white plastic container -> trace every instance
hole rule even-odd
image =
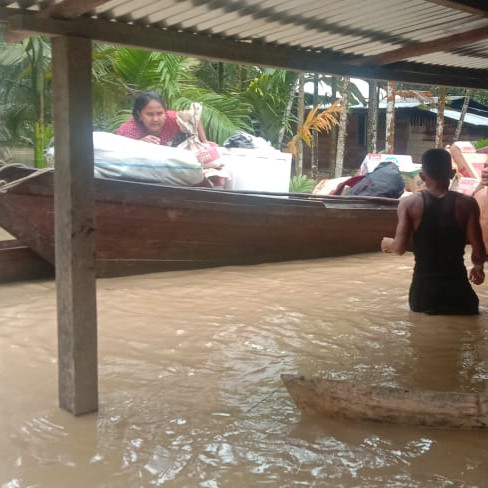
[[[274,192],[288,192],[290,181],[292,155],[288,153],[283,153],[274,149],[253,149],[231,148],[219,148],[224,168],[228,171],[230,178],[227,182],[225,188],[231,190]]]

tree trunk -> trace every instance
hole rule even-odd
[[[465,118],[469,104],[470,99],[472,95],[473,91],[472,89],[467,89],[466,94],[464,98],[464,102],[462,108],[459,121],[458,121],[455,132],[454,137],[454,142],[458,141],[460,137],[462,128]]]
[[[388,82],[387,97],[386,120],[385,150],[386,154],[394,154],[395,123],[395,104],[396,82]]]
[[[446,87],[439,87],[439,97],[437,113],[436,129],[435,148],[442,148],[443,144],[444,119],[444,115],[446,99]]]
[[[367,130],[367,149],[368,153],[377,153],[377,135],[378,113],[379,97],[378,82],[375,80],[369,80],[369,88]]]
[[[36,94],[36,120],[34,123],[34,166],[37,168],[43,168],[46,166],[44,153],[45,145],[45,132],[44,112],[45,108],[44,103],[45,81],[45,74],[42,68],[42,61],[44,57],[42,43],[39,43],[38,61],[33,64],[33,72],[32,76],[34,91]]]
[[[294,98],[296,87],[296,83],[293,83],[290,89],[288,101],[286,108],[284,112],[280,130],[278,136],[278,148],[281,150],[283,146],[283,142],[285,134],[285,129],[288,120],[291,114],[293,107]]]
[[[34,123],[34,168],[44,168],[46,165],[45,161],[44,148],[44,143],[45,139],[44,130],[45,128],[42,120],[39,120]]]
[[[347,116],[348,118],[347,109],[348,103],[349,81],[350,81],[349,77],[344,77],[343,87],[342,92],[342,104],[345,108],[340,114],[337,147],[335,166],[334,176],[337,178],[342,176],[343,169],[345,148],[345,144],[347,132]]]
[[[318,175],[318,132],[313,130],[312,135],[311,158],[311,178],[316,179]],[[315,108],[318,104],[318,75],[316,72],[314,75],[314,82],[313,105]]]
[[[372,385],[327,379],[317,376],[308,378],[298,375],[282,374],[281,378],[297,407],[306,415],[323,415],[338,419],[377,421],[400,424],[449,428],[474,429],[488,429],[488,392],[479,393],[450,392],[427,390],[418,390],[379,385]]]
[[[298,90],[297,126],[298,127],[303,126],[305,109],[304,102],[304,90],[305,78],[302,72],[299,77]],[[296,176],[301,176],[303,171],[303,143],[300,138],[297,142],[297,148],[295,166],[295,172]]]
[[[337,139],[338,129],[336,125],[333,125],[329,134],[330,145],[329,146],[329,161],[327,162],[327,166],[333,173],[333,168],[332,166],[335,161],[336,157],[337,143]],[[338,77],[332,75],[331,82],[331,102],[337,101],[337,91]]]

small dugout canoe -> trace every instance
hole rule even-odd
[[[362,384],[351,382],[326,379],[321,377],[306,378],[300,375],[282,374],[281,378],[296,405],[304,415],[320,415],[348,420],[363,421],[371,421],[443,428],[470,429],[483,429],[488,427],[488,392],[476,393],[448,392],[428,390],[413,390],[388,386]]]

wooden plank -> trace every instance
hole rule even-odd
[[[97,336],[96,293],[94,256],[95,242],[93,208],[94,164],[93,155],[91,95],[91,41],[84,39],[59,37],[52,40],[55,147],[55,238],[58,321],[59,389],[59,402],[61,407],[76,415],[92,412],[98,409]]]
[[[414,390],[384,386],[333,380],[318,377],[306,378],[302,376],[283,374],[281,377],[288,391],[299,409],[306,415],[322,415],[350,420],[364,420],[403,424],[450,428],[488,428],[488,393],[469,393]]]
[[[447,8],[461,11],[482,17],[488,17],[488,6],[485,0],[466,0],[462,1],[448,0],[428,0],[429,2],[441,5]]]

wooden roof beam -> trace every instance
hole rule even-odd
[[[449,8],[455,10],[461,11],[482,17],[488,17],[488,6],[485,0],[466,0],[462,1],[450,0],[428,0],[429,2]]]
[[[369,56],[365,56],[350,61],[350,64],[357,65],[383,65],[435,52],[446,51],[469,44],[488,39],[488,25],[477,29],[433,40],[410,45],[384,53],[377,55]]]
[[[55,4],[52,4],[40,11],[38,15],[41,17],[64,18],[64,19],[77,17],[84,14],[111,0],[63,0]]]
[[[63,19],[70,19],[78,17],[111,0],[63,0],[60,2],[51,4],[38,12],[36,16],[42,19],[52,18]],[[4,37],[4,41],[13,43],[21,41],[30,36],[30,32],[21,30],[13,31],[7,27]],[[4,11],[8,11],[8,9],[3,9]],[[8,15],[3,14],[6,18]]]

